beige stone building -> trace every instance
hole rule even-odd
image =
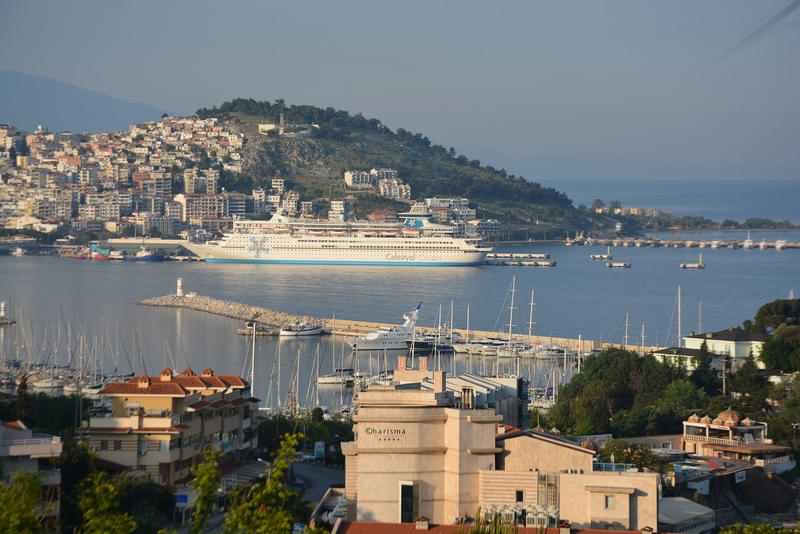
[[[349,522],[412,523],[422,516],[434,524],[451,525],[468,518],[500,516],[503,520],[530,527],[555,527],[565,520],[582,528],[610,528],[637,530],[658,528],[659,475],[655,473],[602,472],[594,461],[594,451],[567,440],[543,432],[514,430],[507,432],[495,410],[468,407],[448,387],[445,373],[437,370],[433,375],[433,387],[429,390],[413,384],[371,385],[357,396],[354,441],[341,445],[346,458],[345,494]]]
[[[110,399],[112,412],[104,416],[91,417],[81,429],[81,435],[100,459],[137,471],[144,471],[155,482],[171,485],[189,478],[192,466],[200,461],[206,447],[215,446],[225,454],[236,454],[255,446],[256,437],[251,430],[251,404],[257,400],[250,396],[250,385],[240,377],[229,375],[216,375],[212,369],[206,368],[199,374],[189,369],[177,374],[167,367],[158,377],[139,376],[123,383],[111,383],[98,392],[101,399]]]

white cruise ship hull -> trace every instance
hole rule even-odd
[[[485,252],[457,250],[447,251],[434,249],[428,250],[363,250],[356,248],[307,248],[285,249],[275,248],[264,250],[235,249],[214,245],[187,242],[182,245],[208,263],[252,263],[277,264],[357,265],[390,266],[472,266],[484,264]]]

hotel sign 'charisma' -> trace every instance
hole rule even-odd
[[[400,441],[400,439],[406,435],[406,430],[401,428],[385,427],[376,427],[370,426],[365,428],[364,433],[369,436],[374,437],[379,441]]]

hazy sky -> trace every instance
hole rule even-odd
[[[788,0],[550,1],[317,1],[149,1],[0,1],[0,68],[44,76],[182,114],[238,96],[338,107],[382,119],[387,125],[421,131],[440,144],[481,147],[515,157],[636,158],[675,162],[757,165],[774,163],[800,177],[800,11],[794,13],[756,43],[719,66],[714,60],[788,4]]]

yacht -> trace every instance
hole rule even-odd
[[[368,333],[366,336],[347,339],[348,343],[354,351],[364,351],[405,350],[407,347],[407,343],[412,341],[414,331],[421,302],[414,310],[407,314],[403,314],[404,322],[401,326],[394,326],[382,327],[375,331]]]

